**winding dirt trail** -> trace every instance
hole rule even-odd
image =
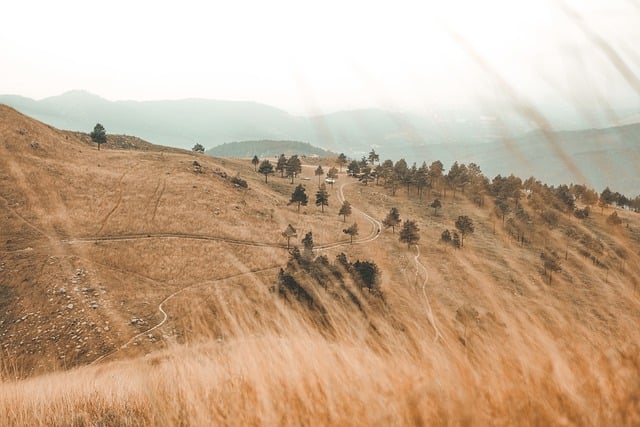
[[[162,315],[163,317],[161,321],[153,326],[143,331],[136,334],[123,344],[115,349],[91,362],[90,365],[94,365],[120,351],[128,347],[133,342],[144,335],[148,334],[164,325],[168,319],[168,315],[163,306],[174,297],[189,290],[199,287],[210,286],[223,281],[247,275],[255,274],[280,268],[280,264],[259,269],[252,270],[223,277],[218,279],[210,280],[205,282],[192,284],[179,289],[164,298],[158,306],[158,310]]]
[[[373,217],[367,214],[363,211],[357,208],[352,205],[352,211],[357,213],[364,217],[371,225],[370,233],[365,236],[360,238],[354,239],[352,243],[348,240],[332,243],[316,245],[315,248],[318,251],[331,249],[343,246],[349,246],[352,244],[359,244],[371,242],[379,238],[382,225],[382,223]],[[339,202],[341,203],[345,202],[345,198],[343,190],[345,186],[355,184],[355,182],[348,183],[342,183],[336,191],[336,195]]]
[[[420,255],[420,250],[418,245],[415,245],[416,251],[416,256],[415,254],[414,259],[416,266],[416,283],[418,282],[419,276],[419,272],[422,271],[424,272],[424,279],[421,286],[421,290],[425,301],[427,313],[427,317],[433,328],[435,333],[434,340],[437,342],[439,338],[444,342],[446,342],[444,338],[436,324],[435,318],[429,299],[426,292],[426,288],[429,278],[428,269],[419,261]]]
[[[158,239],[177,239],[200,240],[217,241],[248,246],[261,247],[269,247],[285,249],[288,247],[284,244],[246,240],[200,234],[174,233],[143,233],[141,234],[132,234],[112,235],[85,237],[62,240],[62,243],[68,244],[91,243],[113,241],[128,241]]]
[[[62,240],[66,244],[89,243],[108,241],[127,241],[149,239],[186,239],[220,241],[228,243],[250,246],[269,247],[287,249],[286,245],[273,243],[243,240],[216,236],[193,234],[165,233],[156,233],[154,234],[137,234],[91,237]],[[123,349],[139,338],[163,326],[168,321],[168,315],[164,307],[172,298],[188,290],[203,286],[210,286],[222,281],[246,275],[254,274],[279,268],[280,264],[236,274],[206,282],[192,284],[177,290],[164,298],[158,306],[158,310],[162,315],[162,320],[155,325],[135,335],[115,349],[91,362],[92,365],[104,360]],[[359,244],[371,242],[379,238],[382,223],[358,208],[352,206],[352,210],[362,216],[370,223],[371,227],[369,234],[353,241],[344,241],[315,246],[317,251],[326,250],[352,244]],[[421,270],[425,276],[422,285],[422,292],[427,309],[427,317],[435,332],[434,342],[440,339],[446,343],[442,334],[437,326],[431,305],[426,292],[426,287],[429,277],[427,268],[419,261],[420,255],[419,247],[415,245],[417,252],[414,258],[416,266],[416,284]],[[344,187],[355,183],[350,182],[341,184],[336,191],[337,198],[340,203],[345,202]]]

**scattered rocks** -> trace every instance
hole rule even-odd
[[[192,163],[194,170],[193,168],[194,173],[198,173],[199,174],[203,173],[203,170],[201,165],[197,161],[193,161],[193,163]]]
[[[133,325],[144,325],[145,323],[145,321],[143,319],[135,317],[132,317],[130,323]]]

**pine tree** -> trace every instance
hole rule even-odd
[[[340,173],[341,171],[343,166],[347,164],[348,160],[345,154],[341,152],[337,158],[336,162],[338,165],[340,169]]]
[[[303,248],[303,253],[307,258],[311,258],[313,255],[313,251],[314,245],[312,233],[311,231],[310,231],[305,234],[305,236],[302,240]]]
[[[461,237],[461,247],[465,246],[464,245],[464,240],[465,236],[474,232],[474,228],[473,221],[467,216],[459,216],[455,223],[456,227],[460,233]]]
[[[286,165],[286,169],[287,177],[291,177],[291,181],[292,185],[295,177],[300,173],[302,169],[300,160],[297,155],[292,155],[287,161]]]
[[[560,258],[558,254],[555,251],[552,250],[548,251],[541,251],[541,258],[543,262],[544,271],[549,274],[549,284],[552,280],[552,273],[561,271]]]
[[[308,202],[308,197],[302,184],[299,184],[295,189],[291,196],[289,203],[289,205],[297,202],[298,212],[299,213],[301,205],[306,206]]]
[[[284,177],[284,174],[286,170],[286,165],[288,160],[285,156],[284,154],[281,154],[278,159],[275,170],[280,172],[281,173],[281,177]]]
[[[419,229],[415,221],[411,220],[405,220],[403,224],[402,228],[399,234],[399,238],[400,242],[407,243],[409,248],[413,244],[417,243],[420,239],[419,233]]]
[[[101,144],[106,143],[107,140],[106,135],[106,131],[103,125],[99,123],[97,123],[94,128],[90,135],[91,139],[98,144],[98,150],[100,150],[100,148]]]
[[[290,247],[290,239],[297,236],[297,232],[295,228],[290,224],[289,224],[287,228],[282,232],[282,236],[286,238],[287,240],[287,249],[291,248]]]
[[[358,235],[358,227],[357,223],[353,223],[349,228],[343,229],[343,233],[344,233],[350,236],[350,242],[352,245],[353,241],[353,238]]]
[[[343,216],[343,222],[346,222],[346,217],[351,215],[352,212],[351,203],[345,200],[342,205],[338,214]]]
[[[391,227],[392,228],[392,232],[395,233],[395,226],[396,226],[401,223],[399,212],[397,208],[393,207],[390,211],[387,216],[383,221],[383,225],[387,228]]]
[[[324,171],[321,165],[320,166],[319,164],[314,173],[318,178],[318,185],[320,185],[321,181],[321,176],[324,175]]]
[[[379,162],[379,156],[375,151],[373,148],[369,153],[367,159],[372,166],[375,162]]]
[[[253,160],[252,158],[252,163],[254,166],[254,171],[256,171],[257,167],[260,162],[260,161],[257,155],[254,155]]]
[[[264,174],[265,176],[265,183],[269,182],[268,181],[268,175],[272,174],[273,172],[273,166],[270,162],[269,160],[264,160],[260,165],[259,170],[258,168],[259,173]]]
[[[324,211],[324,206],[328,206],[328,202],[329,194],[326,189],[326,184],[322,183],[319,188],[318,192],[316,194],[316,200],[315,202],[316,206],[321,206],[321,209],[323,213]]]

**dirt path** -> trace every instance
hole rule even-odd
[[[97,233],[101,233],[107,223],[109,219],[113,214],[120,206],[122,201],[124,191],[123,189],[122,182],[127,174],[125,171],[119,179],[118,184],[119,195],[115,205],[114,206],[101,221],[101,225]]]
[[[164,194],[166,187],[166,179],[167,178],[163,179],[161,183],[159,183],[154,192],[153,197],[157,193],[159,188],[159,192],[155,200],[154,206],[151,219],[151,222],[155,221],[156,214],[162,197]]]
[[[352,205],[352,211],[361,215],[371,224],[370,232],[366,236],[356,239],[354,239],[352,243],[348,240],[332,243],[317,245],[314,248],[319,251],[333,249],[342,246],[349,246],[352,244],[358,244],[371,242],[379,238],[382,225],[381,222]],[[345,199],[343,190],[345,186],[355,184],[355,182],[350,182],[348,183],[343,183],[336,189],[336,196],[339,202],[344,203]]]
[[[434,341],[438,341],[439,337],[444,342],[446,342],[444,338],[436,324],[435,317],[428,297],[426,292],[426,288],[429,278],[428,269],[419,261],[420,255],[420,250],[418,245],[415,245],[416,251],[416,256],[415,254],[414,259],[416,266],[416,283],[418,283],[419,276],[419,272],[422,271],[424,272],[424,279],[421,286],[421,290],[425,301],[427,313],[427,317],[433,328],[435,334]]]
[[[261,247],[269,247],[285,249],[287,248],[285,244],[273,243],[238,239],[216,236],[197,234],[171,233],[149,233],[147,234],[132,234],[114,235],[87,237],[63,240],[61,242],[67,244],[90,243],[113,241],[128,241],[158,239],[179,239],[200,240],[217,241],[248,246]]]
[[[94,365],[120,351],[121,350],[126,348],[133,342],[144,335],[148,334],[164,325],[168,319],[168,315],[163,306],[173,298],[178,295],[186,291],[199,287],[210,286],[223,281],[247,275],[254,274],[276,269],[282,267],[279,265],[272,266],[231,275],[221,278],[207,281],[203,283],[197,283],[181,288],[164,298],[158,306],[158,310],[162,315],[163,317],[161,321],[155,325],[135,335],[123,344],[107,354],[101,356],[92,362],[89,365]]]

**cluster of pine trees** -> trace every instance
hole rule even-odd
[[[324,255],[316,256],[314,252],[313,233],[309,231],[302,240],[302,251],[295,245],[290,252],[290,256],[285,268],[281,268],[278,274],[276,287],[270,289],[286,301],[302,303],[326,327],[330,327],[330,320],[325,316],[326,312],[323,300],[327,297],[345,304],[352,304],[365,315],[366,306],[383,302],[384,298],[379,285],[381,272],[374,261],[360,260],[351,263],[343,252],[338,254],[333,263]],[[290,227],[295,234],[295,229]]]
[[[505,222],[512,217],[513,221],[528,222],[531,218],[522,208],[519,202],[522,197],[529,198],[534,209],[548,222],[553,222],[553,215],[548,214],[549,210],[572,213],[579,218],[587,218],[592,207],[597,206],[602,209],[614,205],[640,213],[640,194],[633,199],[607,188],[600,193],[582,184],[575,184],[554,186],[542,183],[533,177],[523,180],[513,174],[505,177],[498,175],[491,180],[482,173],[480,166],[474,163],[465,164],[456,162],[446,171],[442,162],[437,160],[428,165],[425,161],[419,166],[414,162],[410,167],[404,158],[394,162],[390,160],[379,161],[379,157],[373,149],[367,157],[362,157],[360,161],[351,160],[349,164],[349,174],[356,177],[365,184],[372,182],[388,189],[392,196],[396,194],[398,188],[405,188],[407,196],[422,199],[426,194],[435,197],[430,206],[434,208],[434,214],[441,205],[440,199],[445,199],[450,192],[454,197],[459,191],[479,206],[484,206],[487,198],[492,198],[498,216]],[[342,157],[338,157],[337,164],[343,164]]]

